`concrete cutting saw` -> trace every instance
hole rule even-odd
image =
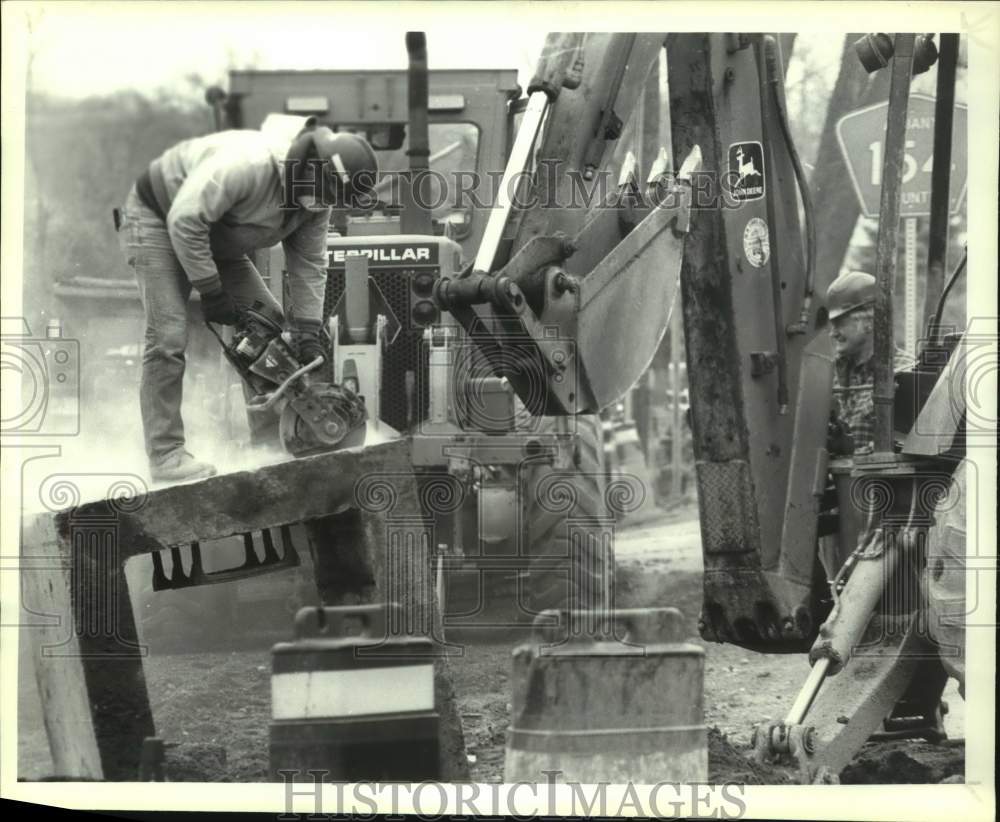
[[[288,332],[283,332],[281,325],[266,314],[262,303],[256,302],[241,313],[231,340],[227,342],[219,331],[209,322],[208,327],[219,342],[226,357],[246,385],[248,415],[271,415],[277,417],[279,438],[284,449],[295,457],[363,444],[367,411],[363,400],[348,388],[325,379],[324,358],[318,357],[305,365],[297,359]]]

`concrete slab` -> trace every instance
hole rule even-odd
[[[142,666],[144,651],[138,640],[123,566],[129,556],[296,523],[306,524],[318,580],[328,580],[334,567],[340,573],[336,592],[319,590],[326,605],[349,593],[358,601],[396,601],[403,607],[407,626],[432,633],[440,623],[430,562],[434,522],[423,510],[411,464],[409,440],[399,440],[276,463],[130,496],[115,496],[113,485],[107,496],[24,517],[22,547],[26,609],[44,617],[31,633],[36,674],[54,766],[60,776],[113,780],[136,779],[142,739],[155,733]],[[467,772],[460,724],[454,706],[445,657],[437,662],[436,684],[442,723],[442,771],[446,779],[462,780]],[[347,531],[340,530],[341,518],[353,511]],[[345,572],[344,553],[354,557]]]

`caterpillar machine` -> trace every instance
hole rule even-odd
[[[755,731],[756,756],[791,759],[805,781],[832,780],[871,736],[943,738],[940,696],[949,674],[964,684],[964,374],[971,338],[932,327],[916,367],[894,375],[892,301],[908,90],[912,73],[935,62],[933,35],[871,35],[864,56],[892,72],[879,228],[875,317],[876,453],[834,465],[826,452],[834,364],[815,266],[815,231],[809,194],[784,105],[782,57],[777,36],[764,34],[551,33],[525,100],[507,83],[483,87],[479,96],[500,102],[508,118],[477,138],[503,149],[507,165],[483,207],[427,208],[428,136],[428,86],[424,37],[408,35],[411,64],[408,96],[391,89],[384,108],[339,106],[320,76],[295,92],[285,110],[314,116],[334,128],[384,129],[386,145],[402,151],[401,130],[406,122],[410,171],[402,176],[402,212],[358,215],[331,238],[327,309],[330,350],[327,379],[362,398],[372,424],[413,439],[414,470],[425,484],[445,479],[454,491],[437,500],[443,555],[478,557],[480,573],[507,573],[527,558],[520,605],[529,616],[555,604],[592,610],[610,605],[612,561],[608,507],[617,500],[603,478],[598,412],[625,395],[648,365],[665,332],[675,297],[683,316],[704,562],[702,637],[768,653],[809,653],[811,672],[783,721],[761,724]],[[627,162],[608,184],[617,142],[662,49],[666,51],[671,146],[646,170]],[[951,102],[939,93],[933,203],[947,216]],[[264,94],[268,77],[235,77],[229,97],[215,102],[234,119]],[[941,34],[942,76],[954,88],[956,37]],[[313,556],[321,592],[343,569]],[[838,571],[825,572],[817,547],[832,539]],[[438,107],[472,102],[441,88],[430,98]],[[285,444],[295,453],[304,428],[288,425]],[[523,543],[528,547],[512,559],[496,546]],[[948,224],[937,217],[930,233],[937,245]],[[472,194],[491,181],[477,176]],[[510,148],[497,140],[509,128]]]

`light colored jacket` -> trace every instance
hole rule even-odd
[[[209,291],[221,285],[214,260],[240,259],[256,250],[282,243],[296,318],[321,320],[327,265],[327,235],[331,209],[313,211],[283,207],[284,147],[257,130],[230,130],[182,141],[157,158],[150,166],[150,180],[154,194],[164,213],[172,246],[189,279],[200,292]]]

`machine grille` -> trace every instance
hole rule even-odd
[[[413,371],[415,384],[414,393],[413,426],[426,418],[429,405],[429,398],[427,374],[428,362],[426,347],[422,345],[423,328],[411,320],[411,299],[410,282],[417,273],[424,270],[438,271],[437,266],[425,267],[380,269],[373,265],[369,270],[369,275],[376,285],[399,323],[399,332],[388,346],[383,356],[383,369],[380,402],[382,419],[398,431],[407,432],[412,426],[408,424],[406,382],[406,371]],[[328,318],[343,294],[345,275],[343,268],[329,268],[324,305],[324,321]]]

